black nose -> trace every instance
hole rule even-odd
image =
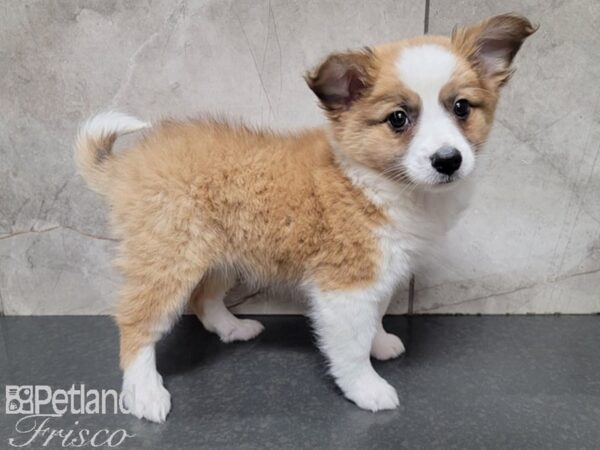
[[[461,154],[457,149],[450,147],[443,147],[431,156],[431,165],[439,172],[446,175],[451,175],[459,168],[462,162],[462,158]]]

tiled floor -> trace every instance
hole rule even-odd
[[[131,436],[119,448],[129,449],[304,448],[444,448],[541,448],[600,448],[600,316],[530,317],[395,317],[387,319],[388,329],[402,336],[408,353],[398,360],[374,365],[398,390],[402,406],[396,411],[373,414],[360,410],[342,398],[325,372],[324,361],[314,346],[311,331],[302,317],[260,317],[267,329],[255,342],[223,345],[215,336],[207,334],[193,317],[186,317],[159,346],[158,366],[173,397],[173,409],[165,425],[154,425],[126,415],[91,415],[51,418],[47,428],[106,430],[125,429]],[[103,317],[5,317],[0,319],[0,383],[44,385],[68,389],[73,384],[85,383],[86,388],[118,388],[120,384],[117,355],[117,331],[110,319]],[[18,433],[14,428],[19,416],[3,414],[0,423],[0,448],[8,448],[8,438],[22,444],[32,433]],[[60,448],[60,439],[54,438],[46,448]],[[43,437],[26,448],[42,448]]]

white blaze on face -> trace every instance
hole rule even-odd
[[[416,183],[437,184],[448,178],[438,173],[431,165],[431,156],[438,150],[444,147],[452,147],[460,150],[463,160],[461,166],[456,175],[461,178],[469,174],[474,167],[475,159],[473,150],[457,125],[455,120],[441,103],[440,98],[440,90],[451,80],[457,65],[456,56],[443,47],[438,45],[429,44],[406,48],[402,51],[396,63],[397,74],[406,87],[418,94],[421,100],[421,108],[417,122],[417,129],[406,154],[404,162],[409,175]]]

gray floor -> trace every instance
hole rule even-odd
[[[310,330],[305,320],[297,317],[259,317],[267,329],[255,342],[223,345],[217,338],[206,333],[193,317],[184,318],[158,348],[158,364],[173,398],[173,409],[165,425],[154,425],[126,415],[94,415],[53,417],[52,427],[66,429],[124,429],[135,435],[119,447],[124,449],[309,448],[542,448],[600,448],[600,316],[532,317],[396,317],[386,319],[388,329],[402,336],[408,353],[398,360],[374,365],[398,390],[402,407],[395,411],[374,414],[360,410],[344,399],[327,376],[323,360],[315,348]],[[78,317],[12,318],[0,318],[0,383],[44,385],[67,389],[73,384],[83,383],[89,388],[120,388],[116,327],[109,318]],[[0,424],[0,448],[8,448],[8,438],[25,438],[14,430],[18,415],[3,415]],[[44,448],[60,448],[56,440]],[[41,439],[27,448],[41,448]]]

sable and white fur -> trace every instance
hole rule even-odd
[[[525,18],[506,14],[454,32],[452,37],[426,36],[358,51],[333,54],[305,78],[320,102],[329,120],[329,127],[285,135],[209,119],[166,121],[153,125],[119,113],[102,113],[82,126],[76,145],[76,159],[82,174],[92,188],[108,198],[114,232],[120,238],[118,264],[124,279],[115,316],[120,332],[125,401],[133,414],[156,422],[164,421],[171,407],[171,399],[156,368],[154,345],[172,326],[189,301],[203,325],[226,342],[252,339],[263,330],[260,322],[235,318],[222,303],[225,295],[238,278],[254,284],[293,284],[307,295],[320,348],[328,358],[330,372],[346,397],[371,412],[398,406],[397,391],[374,371],[369,358],[391,359],[405,352],[400,338],[385,331],[381,321],[396,286],[409,275],[412,259],[447,231],[467,203],[477,155],[490,131],[500,89],[511,75],[510,65],[523,40],[535,30]],[[117,154],[110,151],[118,135],[143,130],[145,135],[134,147]],[[460,157],[460,167],[440,169],[433,161],[442,149]]]

